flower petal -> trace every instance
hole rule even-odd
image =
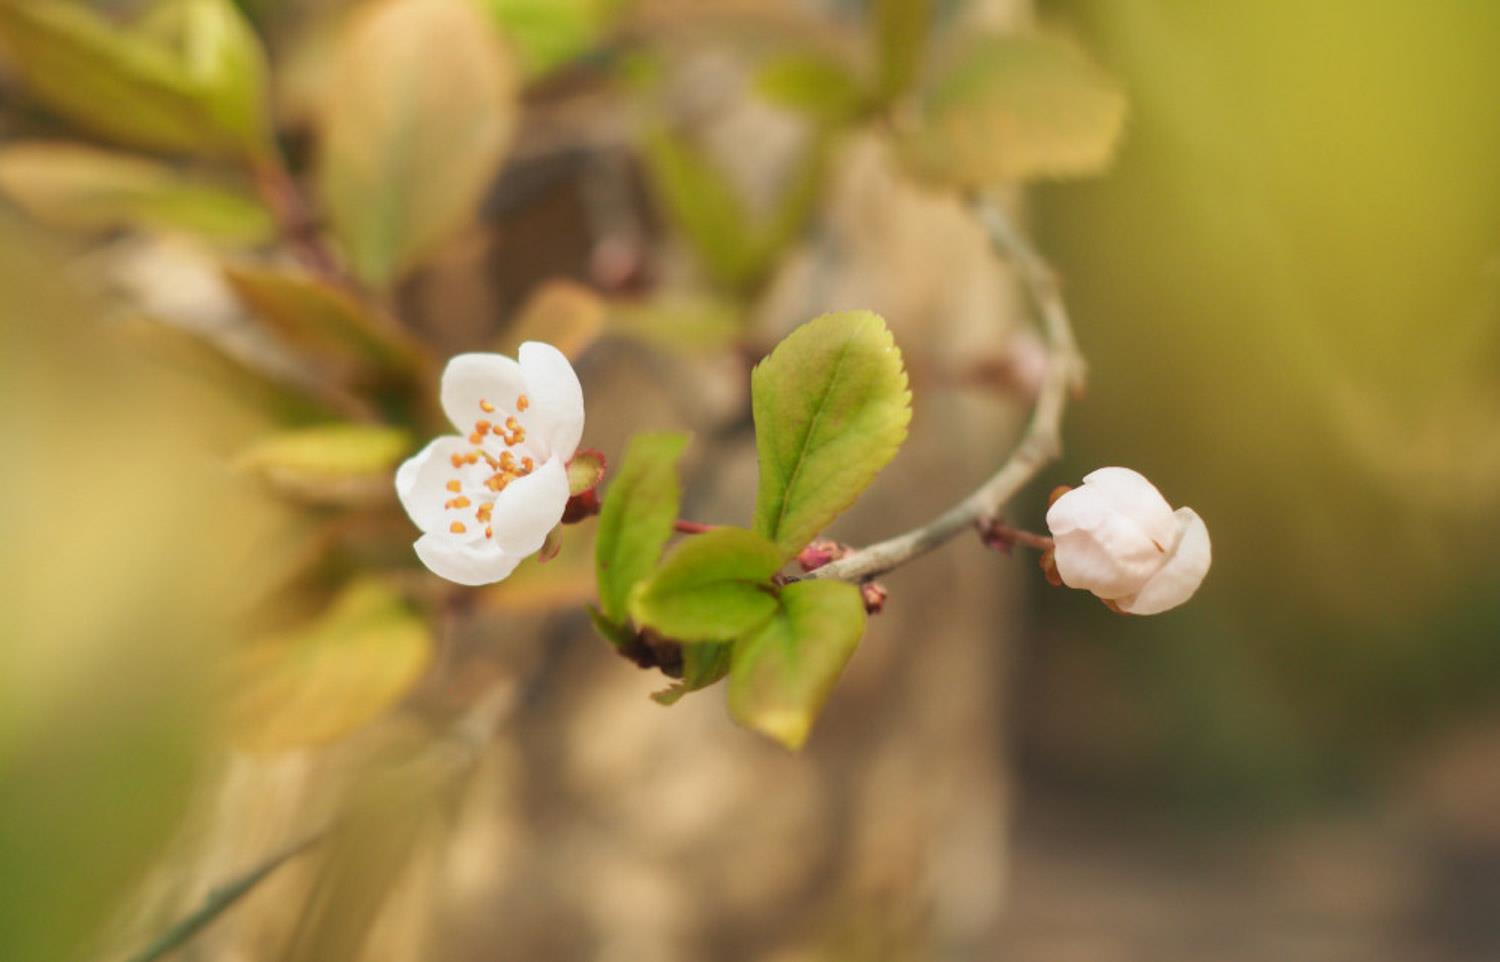
[[[561,459],[564,463],[574,454],[581,439],[584,425],[584,406],[581,385],[570,362],[557,348],[543,342],[527,341],[520,346],[518,354],[520,367],[524,375],[530,406],[526,420],[529,440],[542,457]]]
[[[476,544],[459,544],[450,539],[428,534],[417,540],[414,545],[418,557],[432,571],[445,579],[467,586],[477,586],[497,582],[507,577],[521,561],[522,557],[507,554],[489,541],[482,541]]]
[[[495,503],[491,523],[494,543],[508,554],[525,557],[540,549],[548,534],[560,521],[569,497],[569,488],[566,471],[562,458],[553,457],[543,463],[532,473],[510,483],[499,495]]]
[[[1178,522],[1174,518],[1171,506],[1154,485],[1141,474],[1131,469],[1122,467],[1106,467],[1097,469],[1084,477],[1084,485],[1097,491],[1120,514],[1136,523],[1147,536],[1159,545],[1163,552],[1170,551],[1179,532]]]
[[[1115,598],[1136,593],[1165,561],[1167,555],[1132,519],[1121,514],[1110,499],[1089,483],[1065,493],[1048,510],[1046,521],[1055,541],[1054,558],[1060,578],[1070,587],[1091,591],[1103,598]]]
[[[1122,610],[1139,615],[1160,613],[1183,603],[1193,595],[1203,580],[1211,564],[1211,544],[1205,523],[1192,509],[1183,507],[1174,514],[1181,531],[1176,548],[1163,567],[1150,578],[1142,589],[1132,597],[1120,599],[1116,602]]]
[[[505,355],[489,353],[468,353],[455,356],[448,363],[442,375],[441,402],[444,411],[460,435],[469,435],[478,419],[503,422],[506,415],[514,414],[518,397],[527,391],[527,382],[518,363]],[[488,405],[494,410],[486,411],[483,405]]]
[[[482,473],[484,466],[459,470],[453,468],[449,458],[454,454],[467,452],[470,448],[460,437],[449,435],[436,438],[420,452],[402,464],[396,474],[396,490],[402,505],[414,523],[425,532],[447,531],[449,525],[457,516],[443,507],[454,495],[445,485],[454,478],[460,479],[466,490],[473,488],[475,474]]]

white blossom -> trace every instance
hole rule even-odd
[[[1055,541],[1054,560],[1059,577],[1069,587],[1088,590],[1126,613],[1155,614],[1180,605],[1194,594],[1211,565],[1211,547],[1207,527],[1191,508],[1172,509],[1160,492],[1138,472],[1122,467],[1104,467],[1087,474],[1082,485],[1063,494],[1050,508],[1045,519]]]
[[[414,545],[418,558],[436,574],[463,585],[481,585],[504,580],[524,558],[538,551],[563,514],[570,495],[566,466],[578,447],[584,424],[582,388],[570,363],[559,350],[542,342],[526,342],[520,346],[517,360],[499,354],[473,353],[452,357],[442,376],[441,405],[459,434],[439,437],[400,467],[394,482],[403,507],[423,533]]]

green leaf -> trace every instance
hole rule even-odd
[[[411,368],[417,348],[391,318],[379,315],[348,293],[323,279],[298,269],[235,263],[224,268],[225,279],[242,303],[282,340],[301,353],[323,361],[345,366],[371,365],[399,369]]]
[[[496,174],[511,141],[517,117],[517,80],[506,49],[489,20],[468,0],[381,0],[358,11],[338,47],[325,110],[319,184],[335,231],[358,277],[378,288],[388,287],[475,217],[482,194]]]
[[[600,452],[588,449],[577,451],[567,466],[567,473],[569,482],[570,496],[576,496],[595,489],[605,476],[606,466],[605,458]]]
[[[775,58],[762,65],[755,81],[756,90],[765,100],[829,124],[839,124],[854,119],[865,109],[867,98],[862,81],[846,63],[828,56],[814,53],[792,53]]]
[[[683,674],[680,680],[666,689],[655,693],[651,697],[660,704],[669,706],[674,704],[687,694],[713,685],[729,673],[734,645],[730,643],[708,643],[683,646]]]
[[[303,500],[339,504],[361,504],[387,500],[391,495],[391,471],[411,449],[411,439],[404,430],[380,425],[337,424],[287,431],[262,439],[239,457],[239,465],[260,475],[278,491]]]
[[[754,226],[735,186],[705,153],[678,135],[661,128],[646,138],[644,157],[656,192],[673,224],[684,234],[712,279],[730,289],[741,289],[754,280],[756,257],[752,241]]]
[[[599,518],[596,548],[596,571],[602,615],[617,625],[627,617],[628,600],[635,585],[652,572],[671,533],[679,511],[680,493],[677,466],[690,436],[682,433],[639,434],[632,439],[617,474],[605,493]]]
[[[67,230],[101,232],[127,228],[175,231],[224,242],[254,246],[265,242],[274,235],[274,225],[268,212],[254,197],[218,182],[187,174],[143,157],[71,144],[29,141],[0,148],[0,187],[21,208],[41,222]]]
[[[793,556],[849,506],[895,454],[906,437],[911,398],[901,356],[882,318],[866,310],[823,315],[794,331],[752,372],[752,400],[760,474],[754,529],[776,543],[784,558]]]
[[[630,596],[630,611],[637,624],[651,627],[670,639],[685,643],[731,640],[763,623],[777,608],[775,589],[769,582],[784,561],[776,546],[753,532],[735,528],[718,528],[683,540],[666,557],[650,578],[637,585]]]
[[[73,122],[97,134],[134,147],[205,154],[263,155],[271,146],[264,57],[257,38],[231,0],[176,0],[150,29],[120,29],[82,4],[68,0],[0,0],[0,45],[34,97]]]
[[[831,689],[859,643],[867,619],[859,589],[850,583],[818,580],[794,583],[783,588],[780,607],[767,623],[735,644],[728,693],[730,712],[743,725],[766,735],[795,751],[803,745]]]
[[[529,77],[542,75],[577,58],[599,44],[622,0],[482,0],[517,49],[524,72]]]
[[[621,624],[611,620],[600,610],[592,606],[587,607],[591,622],[601,637],[617,648],[622,648],[631,642],[634,638],[634,634],[626,627]]]
[[[332,741],[371,720],[405,696],[428,665],[434,644],[429,627],[394,591],[379,581],[367,579],[347,585],[321,617],[299,629],[265,638],[245,650],[237,666],[241,686],[230,712],[238,744],[256,751],[279,751]]]
[[[923,94],[917,122],[901,141],[904,155],[917,172],[943,183],[970,188],[1037,178],[1079,177],[1099,173],[1110,164],[1120,140],[1127,112],[1127,99],[1119,84],[1070,41],[1047,35],[985,36],[972,41]]]
[[[877,91],[882,101],[888,101],[906,91],[922,67],[933,16],[933,0],[875,0],[874,21],[874,36],[878,65]]]

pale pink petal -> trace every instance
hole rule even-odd
[[[509,483],[496,499],[491,521],[494,542],[508,554],[525,557],[540,549],[548,534],[560,521],[569,497],[569,487],[566,469],[561,458],[553,457],[537,467],[534,472]]]
[[[520,367],[525,376],[526,392],[531,405],[524,420],[528,427],[528,440],[542,457],[561,459],[564,463],[573,456],[581,439],[584,425],[584,409],[581,385],[570,362],[557,348],[542,342],[529,341],[521,344],[518,355]]]
[[[1206,525],[1191,508],[1180,508],[1175,515],[1180,531],[1176,548],[1163,567],[1152,576],[1136,595],[1116,601],[1122,610],[1139,615],[1160,613],[1184,603],[1195,593],[1210,567],[1212,558],[1211,545]]]
[[[1091,591],[1103,598],[1115,598],[1137,592],[1164,561],[1166,554],[1133,520],[1120,514],[1110,500],[1091,485],[1085,484],[1066,493],[1053,504],[1047,513],[1046,521],[1055,541],[1054,559],[1061,579],[1070,587]]]
[[[1084,477],[1084,485],[1095,490],[1121,515],[1133,521],[1142,531],[1165,551],[1170,551],[1178,534],[1178,523],[1174,518],[1171,506],[1154,485],[1138,472],[1125,467],[1106,467],[1097,469]]]
[[[522,560],[521,556],[508,555],[491,542],[482,540],[474,544],[464,544],[428,533],[414,543],[414,547],[419,558],[434,573],[450,581],[467,586],[477,586],[497,582],[507,577]]]
[[[491,353],[469,353],[455,356],[448,363],[442,376],[441,399],[443,410],[459,433],[466,436],[471,433],[479,419],[502,424],[507,415],[515,415],[517,398],[527,392],[527,382],[517,361],[505,356]]]

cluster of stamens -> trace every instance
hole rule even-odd
[[[535,468],[534,458],[528,456],[516,457],[511,450],[502,451],[497,459],[481,446],[490,433],[498,437],[507,450],[525,442],[526,432],[515,416],[507,416],[503,422],[481,418],[475,421],[473,431],[467,438],[474,450],[451,455],[450,464],[456,470],[484,461],[493,473],[482,482],[488,490],[498,495],[513,481],[530,474]],[[460,493],[462,485],[458,478],[446,483],[446,490],[457,495],[443,503],[446,510],[463,510],[471,507],[472,501]],[[491,523],[494,502],[485,502],[477,506],[474,515],[479,524],[485,525],[485,538],[493,538]],[[465,534],[468,526],[462,521],[452,521],[449,529],[452,534]],[[523,413],[529,406],[529,398],[524,393],[516,399],[515,410]],[[482,398],[478,405],[484,414],[495,414],[495,405]]]

